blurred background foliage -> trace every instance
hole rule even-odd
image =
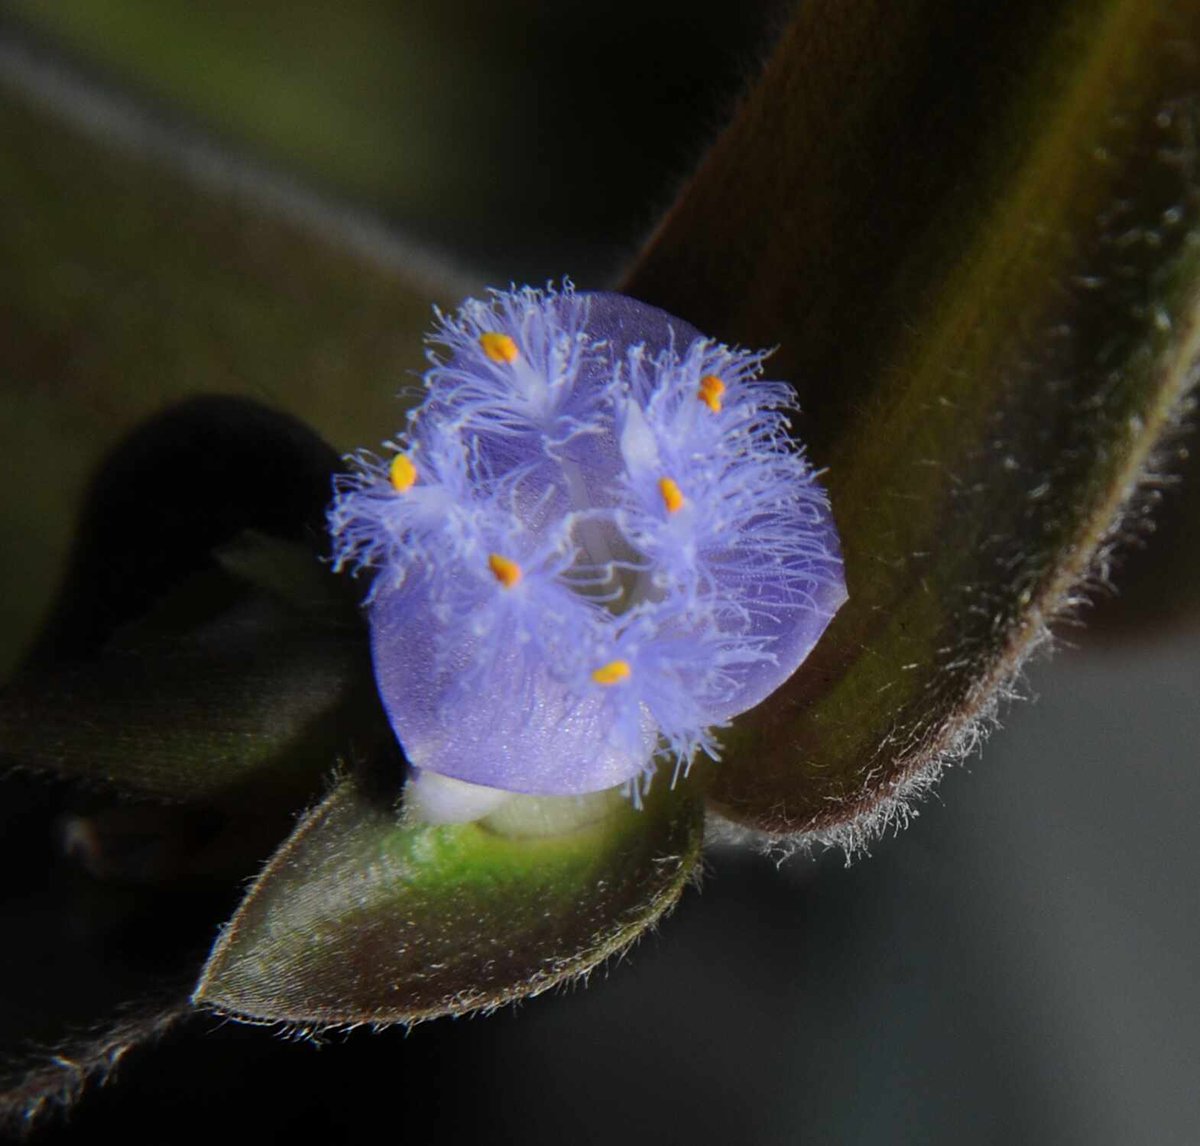
[[[355,4],[13,3],[3,0],[0,16],[48,60],[65,59],[111,91],[126,90],[150,108],[168,134],[175,125],[222,148],[265,160],[262,179],[312,185],[338,202],[316,228],[294,225],[235,193],[211,199],[151,163],[100,148],[87,134],[11,103],[0,109],[6,161],[0,167],[0,193],[14,208],[0,231],[0,255],[9,273],[0,286],[0,331],[8,350],[0,450],[14,475],[42,472],[53,458],[53,480],[26,482],[0,509],[11,547],[23,557],[0,570],[0,676],[8,672],[27,643],[61,574],[84,487],[103,452],[169,397],[213,389],[245,393],[298,414],[341,450],[380,442],[401,422],[393,396],[423,366],[420,343],[433,302],[451,306],[473,288],[575,275],[581,286],[605,286],[673,196],[756,65],[775,7],[751,2],[731,13],[670,3],[563,10],[555,4]],[[368,258],[318,238],[321,228],[363,228]],[[452,269],[436,270],[421,244],[436,246]],[[184,163],[220,168],[206,152]],[[382,227],[396,228],[404,242],[395,248]]]
[[[221,0],[199,4],[181,0],[4,0],[0,7],[102,72],[151,96],[169,109],[315,184],[377,211],[404,232],[434,240],[500,285],[572,274],[593,286],[613,276],[671,201],[714,132],[726,122],[735,97],[764,57],[784,5],[780,0],[752,0],[734,5],[658,0],[637,4],[608,0],[576,6],[549,0],[413,0],[351,0],[333,5],[315,0]]]

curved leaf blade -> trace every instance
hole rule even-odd
[[[850,600],[794,681],[736,730],[714,785],[716,805],[735,820],[775,833],[842,831],[844,840],[882,823],[972,737],[1018,666],[1106,546],[1189,389],[1200,342],[1200,182],[1195,163],[1200,10],[1184,0],[1088,0],[987,10],[928,0],[913,6],[805,4],[759,86],[630,275],[627,289],[726,338],[780,344],[775,370],[798,376],[814,456],[823,466],[845,548]]]
[[[307,816],[264,871],[216,945],[194,995],[195,1003],[237,1017],[309,1026],[402,1023],[496,1007],[580,975],[624,948],[674,904],[696,865],[701,835],[701,800],[694,780],[669,790],[660,781],[640,812],[624,802],[602,820],[569,833],[536,838],[503,836],[479,823],[439,826],[401,823],[389,802],[375,799],[354,779],[343,779],[324,803]]]

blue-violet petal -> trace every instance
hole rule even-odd
[[[466,302],[454,316],[438,315],[421,402],[383,455],[358,454],[351,473],[338,478],[329,516],[337,566],[371,570],[368,606],[377,683],[393,728],[415,770],[510,793],[579,795],[626,784],[635,795],[663,753],[685,770],[698,750],[717,756],[715,730],[777,689],[805,659],[846,596],[839,543],[825,494],[791,435],[792,392],[786,384],[761,380],[764,355],[722,346],[665,312],[619,295],[577,293],[568,284],[561,290],[520,289]],[[476,792],[463,818],[491,804]],[[454,818],[449,796],[435,818]]]

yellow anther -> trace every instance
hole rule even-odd
[[[662,477],[658,483],[658,488],[668,513],[673,514],[679,511],[685,503],[684,495],[675,481],[668,477]]]
[[[631,674],[631,668],[627,661],[617,659],[592,671],[592,677],[595,682],[603,686],[609,686],[614,685],[628,678]]]
[[[481,347],[487,357],[494,362],[511,364],[517,360],[519,356],[518,348],[514,340],[506,334],[495,332],[486,332],[480,336],[479,341]]]
[[[406,454],[397,454],[392,461],[390,468],[390,478],[393,488],[398,492],[402,493],[406,492],[413,486],[417,479],[417,470],[411,459]]]
[[[488,556],[489,569],[498,581],[507,588],[513,588],[520,580],[523,573],[520,567],[516,562],[494,553]]]
[[[697,398],[705,403],[712,412],[717,413],[722,409],[721,395],[725,392],[726,387],[722,380],[716,375],[708,375],[701,378],[697,394]]]

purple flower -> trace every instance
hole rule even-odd
[[[763,355],[727,348],[657,309],[614,294],[579,294],[567,284],[562,291],[523,289],[466,302],[454,317],[439,314],[421,403],[383,456],[359,454],[352,474],[339,478],[329,517],[338,567],[372,570],[368,603],[375,671],[385,708],[415,772],[410,798],[430,820],[477,818],[514,793],[571,797],[625,785],[635,797],[663,754],[685,771],[698,750],[717,756],[714,731],[776,690],[803,661],[846,596],[838,539],[825,496],[790,434],[791,391],[785,384],[760,380]]]

